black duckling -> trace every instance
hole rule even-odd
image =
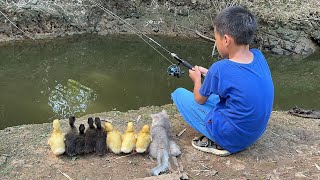
[[[76,155],[76,140],[78,133],[77,129],[74,124],[75,122],[75,116],[70,116],[69,118],[69,122],[70,128],[68,132],[65,136],[65,151],[67,155],[72,156]]]
[[[86,129],[85,134],[85,153],[89,153],[94,152],[96,144],[96,133],[97,133],[95,128],[93,124],[94,122],[92,117],[90,117],[89,116],[88,121],[89,128]]]
[[[84,124],[80,124],[79,129],[79,133],[76,139],[76,154],[83,154],[85,151],[85,133],[84,135],[85,128]]]
[[[95,119],[95,123],[97,128],[96,130],[97,134],[96,141],[96,145],[95,150],[97,154],[101,156],[105,154],[106,152],[106,139],[107,135],[105,130],[104,129],[101,125],[101,121],[100,118],[96,117]]]

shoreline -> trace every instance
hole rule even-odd
[[[90,116],[112,120],[114,127],[123,132],[126,126],[127,121],[133,121],[137,133],[144,124],[151,124],[150,114],[160,112],[163,108],[167,111],[170,117],[172,139],[177,142],[183,152],[182,156],[178,157],[178,161],[184,168],[189,177],[200,179],[214,179],[247,178],[252,179],[277,177],[281,179],[304,178],[316,179],[320,177],[320,173],[315,164],[319,165],[318,158],[320,154],[320,120],[312,119],[306,119],[294,116],[282,111],[273,111],[267,129],[261,138],[253,145],[246,150],[226,157],[220,157],[205,153],[199,152],[192,147],[190,142],[193,137],[198,136],[197,132],[191,129],[184,121],[173,104],[169,104],[162,106],[158,106],[142,107],[138,110],[130,110],[126,112],[112,111],[82,116],[77,118],[76,127],[81,123],[86,123],[86,119]],[[127,155],[125,154],[115,155],[109,152],[103,157],[92,154],[70,157],[63,155],[57,157],[53,156],[47,143],[48,138],[52,130],[52,123],[45,123],[43,124],[34,124],[9,127],[0,131],[0,135],[3,139],[0,142],[0,174],[3,179],[19,179],[66,178],[59,172],[61,171],[75,179],[99,179],[105,177],[113,179],[119,179],[127,178],[131,179],[140,178],[150,178],[149,171],[156,166],[156,162],[149,159],[148,154],[134,155]],[[61,120],[61,127],[65,133],[68,128],[68,124],[67,120]],[[95,167],[102,167],[106,170],[96,172],[91,169]],[[172,175],[177,171],[173,166],[172,170],[168,173]],[[199,174],[195,169],[199,170],[203,169],[203,165],[206,167],[203,172]],[[181,136],[177,136],[183,129],[187,129]],[[122,169],[127,169],[128,173],[121,173]],[[82,169],[79,171],[74,169]]]

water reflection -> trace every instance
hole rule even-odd
[[[64,118],[70,115],[78,113],[84,113],[89,105],[97,99],[97,95],[94,92],[94,90],[81,84],[77,81],[70,79],[68,79],[67,83],[65,86],[61,84],[57,84],[54,89],[53,89],[49,95],[49,98],[48,103],[52,108],[53,112],[59,117]]]

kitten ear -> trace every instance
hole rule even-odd
[[[159,118],[158,114],[151,114],[150,117],[154,120],[159,119]]]
[[[161,112],[162,115],[166,117],[169,117],[166,111],[166,110],[163,109]]]

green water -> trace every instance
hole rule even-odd
[[[14,125],[49,122],[55,118],[61,118],[73,113],[79,116],[86,114],[114,110],[125,111],[151,105],[160,105],[171,103],[170,94],[173,90],[179,87],[185,87],[191,90],[192,85],[187,73],[180,79],[166,75],[167,68],[170,64],[136,36],[112,36],[108,37],[92,36],[77,36],[66,39],[58,39],[44,42],[40,41],[19,43],[14,43],[0,48],[0,129]],[[296,105],[307,108],[319,109],[320,85],[320,53],[318,52],[305,58],[295,58],[287,56],[276,56],[266,55],[272,72],[275,85],[275,99],[274,110],[287,110]],[[170,50],[188,59],[191,63],[206,66],[210,65],[211,44],[198,39],[191,39],[160,37],[153,37]]]

